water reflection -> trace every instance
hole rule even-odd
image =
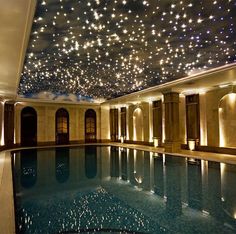
[[[182,177],[181,174],[182,167],[185,163],[185,159],[176,157],[166,156],[165,161],[166,159],[166,210],[168,215],[172,217],[176,217],[182,214],[181,191],[181,181]]]
[[[154,174],[154,192],[158,195],[162,197],[164,197],[164,171],[165,173],[163,161],[163,156],[162,154],[156,155],[154,155],[154,169],[155,167]]]
[[[119,177],[119,148],[112,146],[111,145],[110,156],[110,160],[111,164],[110,169],[110,176],[113,177]]]
[[[69,166],[70,158],[70,153],[69,148],[64,148],[65,147],[61,148],[56,148],[56,164],[55,162],[56,170],[56,180],[60,183],[64,183],[69,179],[70,169],[70,164]]]
[[[128,161],[127,150],[126,148],[122,148],[120,149],[121,155],[121,176],[122,180],[128,180]]]
[[[198,161],[190,160],[192,161],[188,161],[188,203],[190,207],[198,210],[202,210],[202,179],[201,166],[199,162]]]
[[[221,180],[222,185],[221,190],[221,195],[222,207],[224,214],[225,217],[231,225],[234,224],[235,224],[236,214],[236,188],[235,184],[236,178],[236,167],[235,165],[225,164],[223,164],[223,166],[221,162]]]
[[[97,174],[97,147],[95,146],[85,146],[85,173],[87,178],[90,179],[95,178]]]
[[[215,162],[210,162],[202,160],[187,159],[183,157],[175,157],[165,154],[159,154],[129,149],[113,147],[105,147],[87,146],[80,150],[65,148],[59,148],[55,150],[55,164],[43,168],[39,168],[39,162],[41,154],[37,154],[37,150],[31,150],[21,151],[16,157],[21,164],[16,164],[16,170],[20,170],[20,179],[21,185],[29,191],[29,188],[33,189],[40,185],[34,186],[37,180],[37,173],[51,167],[56,168],[56,180],[61,183],[65,182],[70,183],[69,177],[75,174],[79,176],[72,180],[79,185],[85,182],[87,186],[93,186],[105,188],[109,193],[121,198],[128,204],[142,210],[148,214],[152,214],[153,218],[167,221],[179,219],[183,221],[186,217],[190,215],[189,222],[196,217],[198,221],[202,219],[208,222],[207,216],[217,221],[217,225],[221,225],[222,229],[218,229],[222,234],[225,227],[236,230],[236,188],[235,184],[236,178],[236,166],[232,165]],[[158,200],[158,204],[150,202],[150,198]],[[47,186],[53,186],[49,182]],[[140,196],[142,200],[136,200]],[[181,234],[184,230],[179,230]],[[70,155],[72,151],[74,154]]]
[[[20,151],[20,156],[21,174],[20,172],[21,178],[20,176],[21,185],[26,188],[30,188],[34,186],[37,180],[37,150],[32,149],[30,150],[24,150]]]

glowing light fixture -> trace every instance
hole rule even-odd
[[[195,150],[196,145],[194,140],[189,140],[188,142],[188,146],[191,151]]]
[[[126,136],[122,136],[120,137],[121,143],[124,143],[125,137]]]
[[[154,147],[158,147],[159,145],[159,139],[158,138],[154,138]]]

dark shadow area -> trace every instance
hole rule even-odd
[[[34,108],[30,107],[25,107],[21,112],[21,145],[24,146],[33,146],[37,145],[37,114]]]

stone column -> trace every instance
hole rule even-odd
[[[179,123],[179,94],[175,92],[167,92],[169,93],[164,93],[165,116],[165,151],[168,152],[177,152],[180,150]]]
[[[110,139],[110,115],[109,106],[107,105],[101,105],[101,119],[100,123],[101,133],[101,138],[99,138],[103,141],[106,140],[104,141],[109,141]]]
[[[128,132],[128,136],[127,140],[129,140],[133,141],[133,114],[135,107],[135,106],[131,104],[132,105],[129,105],[127,112],[127,116]]]
[[[5,103],[4,108],[4,138],[5,146],[8,147],[12,147],[14,144],[14,103],[13,101],[9,101]]]

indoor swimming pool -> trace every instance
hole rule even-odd
[[[54,234],[61,233],[186,233],[236,233],[236,165],[222,163],[175,156],[112,146],[81,146],[79,147],[65,147],[41,149],[31,149],[14,152],[12,159],[14,182],[16,226],[17,233],[23,234],[44,233]]]

